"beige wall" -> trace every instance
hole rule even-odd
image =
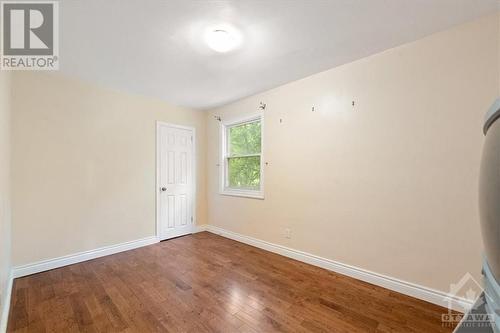
[[[11,227],[10,182],[10,120],[11,112],[10,108],[11,86],[10,82],[11,78],[10,72],[0,71],[0,316],[3,312],[6,288],[10,274],[11,250]]]
[[[205,159],[205,117],[203,113],[172,106],[158,100],[116,92],[57,75],[25,72],[15,74],[13,81],[13,265],[19,265],[155,235],[155,140],[156,120],[195,127],[199,138],[197,149],[198,173],[197,224],[205,223],[206,212],[204,163]]]
[[[280,87],[212,111],[207,117],[208,223],[236,232],[447,292],[450,283],[455,282],[467,271],[480,276],[482,242],[478,223],[477,184],[482,138],[481,128],[483,116],[498,92],[498,15],[488,17]],[[212,116],[216,114],[228,119],[237,115],[255,112],[260,101],[268,104],[265,113],[265,160],[271,164],[265,169],[265,201],[223,196],[218,194],[218,123]],[[292,239],[286,239],[283,232],[286,227],[292,228]]]

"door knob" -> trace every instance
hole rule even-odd
[[[163,192],[167,190],[167,188],[165,187],[161,187],[161,191],[163,191]]]

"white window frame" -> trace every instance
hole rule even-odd
[[[220,130],[220,160],[219,164],[220,174],[220,194],[223,195],[234,196],[258,199],[264,199],[264,120],[263,113],[257,113],[240,118],[221,121]],[[228,139],[227,137],[229,128],[235,126],[255,121],[260,121],[261,125],[261,145],[260,162],[260,189],[243,189],[231,188],[227,186],[228,182],[228,144],[227,146]]]

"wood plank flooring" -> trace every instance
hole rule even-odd
[[[441,326],[441,315],[446,309],[372,285],[268,252],[209,233],[204,232],[141,248],[17,279],[14,282],[8,332],[262,332],[450,332],[454,329]]]

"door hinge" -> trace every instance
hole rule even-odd
[[[191,142],[193,142],[193,136],[191,136]]]
[[[193,217],[191,217],[191,222],[193,222]]]

